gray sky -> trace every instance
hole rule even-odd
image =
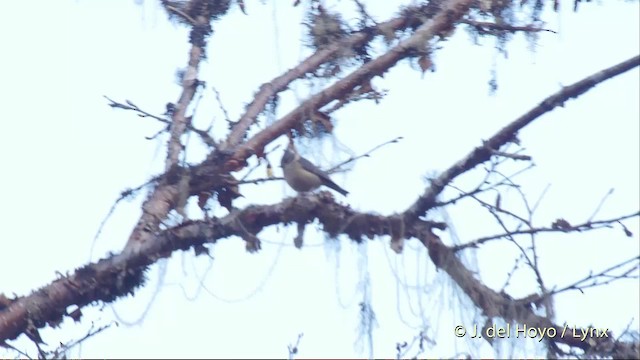
[[[2,73],[4,136],[0,146],[5,165],[2,187],[0,293],[24,295],[90,260],[121,250],[138,216],[142,196],[119,205],[90,254],[95,231],[122,189],[138,186],[163,168],[165,138],[145,140],[163,127],[156,121],[109,108],[103,94],[117,101],[129,100],[149,112],[161,114],[166,103],[176,101],[180,89],[175,83],[175,71],[187,64],[187,30],[168,21],[155,2],[72,1],[56,2],[40,1],[12,2],[0,25],[4,41]],[[309,230],[302,251],[293,247],[294,230],[282,227],[262,231],[263,249],[259,254],[246,254],[243,242],[236,238],[221,241],[213,247],[214,261],[179,252],[151,269],[148,285],[134,296],[107,306],[83,309],[84,320],[76,325],[66,319],[60,329],[41,331],[49,345],[81,337],[91,325],[106,325],[119,316],[121,324],[85,342],[72,356],[93,357],[282,357],[301,331],[300,357],[368,357],[366,341],[358,338],[359,310],[366,278],[378,324],[373,334],[375,357],[395,357],[395,342],[410,341],[423,328],[437,343],[428,357],[447,357],[470,349],[480,356],[496,356],[488,344],[452,337],[454,325],[484,324],[477,314],[459,308],[470,305],[446,276],[434,271],[422,246],[411,240],[401,256],[390,251],[387,237],[358,246],[345,239],[331,240]],[[495,52],[492,38],[471,46],[470,36],[460,29],[435,55],[436,72],[423,75],[405,61],[373,84],[390,91],[380,105],[362,102],[336,113],[335,139],[323,143],[324,154],[310,146],[306,156],[325,167],[400,135],[405,138],[357,162],[350,173],[332,176],[351,193],[344,201],[357,210],[387,214],[405,209],[426,186],[424,177],[444,170],[492,134],[560,88],[639,53],[638,3],[617,1],[605,5],[583,4],[578,15],[568,9],[546,15],[547,26],[559,34],[542,33],[533,53],[521,34],[508,45],[508,58]],[[636,69],[604,83],[583,96],[542,117],[520,134],[526,154],[533,156],[536,167],[516,179],[533,203],[550,183],[534,222],[545,227],[560,216],[574,223],[586,221],[610,188],[615,188],[597,217],[609,218],[637,211],[639,195],[639,75]],[[233,6],[230,14],[215,24],[207,58],[199,77],[209,85],[194,121],[203,129],[214,119],[214,137],[221,139],[227,124],[209,86],[215,86],[231,119],[237,119],[259,85],[293,66],[310,51],[301,45],[303,6],[293,8],[290,2],[247,2],[248,17]],[[540,236],[541,268],[549,286],[563,286],[638,254],[638,218],[625,223],[635,235],[627,239],[619,228],[569,236]],[[556,300],[556,322],[579,326],[608,327],[617,334],[630,323],[638,330],[638,282],[628,281],[601,288],[561,295]],[[498,243],[464,254],[488,285],[500,290],[517,256],[512,246]],[[500,232],[484,211],[471,202],[463,202],[447,211],[459,242]],[[237,207],[253,203],[274,203],[294,193],[282,181],[244,186]],[[280,116],[321,87],[299,82],[281,100]],[[526,296],[536,287],[529,270],[520,269],[507,289],[513,297]],[[504,355],[513,348],[540,349],[535,341],[506,340],[495,346]],[[371,10],[378,20],[386,20],[398,6],[379,1]],[[189,139],[188,158],[195,162],[206,154],[194,135]],[[471,188],[484,173],[480,168],[456,181],[457,186]],[[490,68],[495,65],[499,88],[495,96],[489,95]],[[503,203],[524,211],[516,192],[506,194]],[[521,163],[507,163],[505,174],[524,167]],[[351,8],[351,2],[339,1],[329,9]],[[13,345],[33,351],[23,337]],[[192,205],[188,216],[198,218],[202,215]],[[280,150],[270,156],[272,163],[279,164]],[[41,10],[32,14],[27,9],[37,4]],[[261,167],[256,176],[267,176]],[[442,239],[453,241],[447,232]]]

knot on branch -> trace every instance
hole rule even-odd
[[[390,246],[395,253],[399,254],[403,251],[405,236],[405,224],[404,217],[397,214],[389,217],[389,230],[391,238]]]

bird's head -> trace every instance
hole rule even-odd
[[[283,155],[281,159],[281,167],[283,167],[295,160],[297,154],[296,153],[291,147],[287,147],[285,150]]]

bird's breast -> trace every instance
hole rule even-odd
[[[299,192],[304,192],[313,190],[317,188],[322,184],[322,180],[316,175],[308,171],[303,169],[298,163],[294,162],[287,165],[283,167],[283,171],[285,179],[290,186],[295,190]]]

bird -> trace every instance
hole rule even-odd
[[[298,192],[305,192],[314,190],[323,185],[328,187],[338,192],[345,197],[349,192],[342,188],[332,181],[327,173],[321,170],[308,160],[298,154],[294,147],[290,145],[286,149],[281,160],[281,166],[283,170],[285,180],[289,186]]]

